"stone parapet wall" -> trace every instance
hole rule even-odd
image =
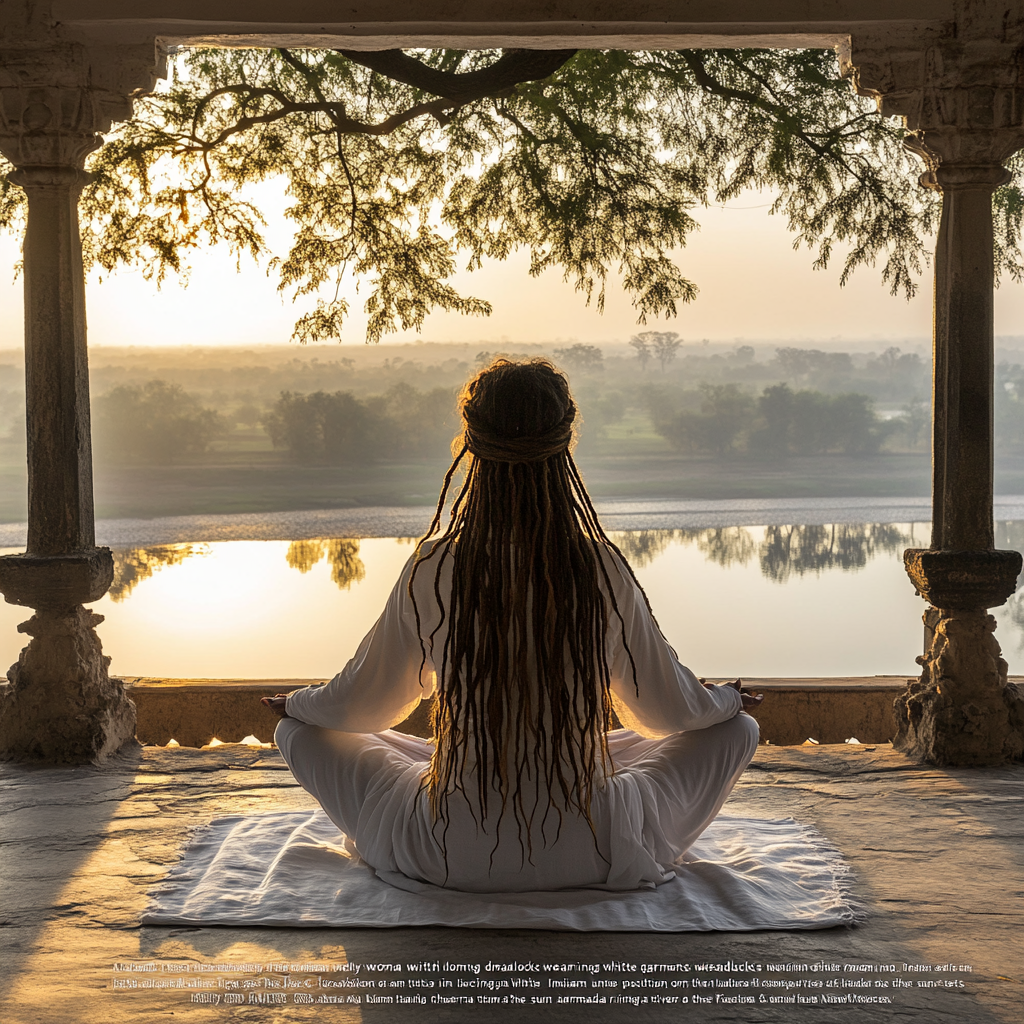
[[[271,742],[277,719],[258,699],[324,680],[290,679],[243,680],[124,678],[128,694],[137,707],[137,738],[144,744],[164,745],[173,738],[182,746],[202,747],[215,738],[223,742],[236,742],[251,735],[264,742]],[[821,743],[840,743],[853,736],[865,744],[890,742],[896,731],[893,702],[910,680],[905,676],[744,679],[745,687],[766,693],[765,703],[752,711],[761,726],[761,740],[776,745],[797,745],[811,738]],[[411,735],[429,735],[428,702],[424,702],[398,729]]]

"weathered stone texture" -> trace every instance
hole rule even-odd
[[[0,151],[17,167],[83,167],[86,156],[102,144],[101,136],[114,122],[127,119],[132,113],[131,95],[137,91],[152,89],[158,76],[165,72],[163,55],[154,41],[134,46],[86,46],[76,43],[30,39],[6,42],[0,46]]]
[[[83,267],[78,220],[78,197],[88,177],[83,164],[112,122],[131,116],[131,93],[152,86],[160,64],[154,41],[132,47],[88,47],[54,38],[45,17],[30,14],[24,24],[0,35],[0,152],[16,166],[8,179],[25,190],[29,204],[24,249],[26,402],[28,474],[28,539],[26,555],[0,560],[0,588],[9,602],[39,609],[20,629],[34,637],[0,694],[0,757],[58,762],[99,761],[134,739],[136,713],[120,682],[110,679],[94,626],[102,619],[81,606],[102,596],[111,581],[111,554],[95,548],[90,412]]]
[[[883,115],[903,117],[910,132],[905,144],[927,164],[921,183],[928,187],[995,186],[1009,179],[1001,164],[1024,144],[1024,77],[1022,73],[1024,30],[1024,8],[1019,4],[996,5],[985,0],[964,0],[956,5],[955,19],[938,30],[906,27],[902,32],[888,27],[869,26],[853,31],[849,52],[840,52],[841,66],[859,94],[875,98]]]
[[[973,551],[948,551],[929,549],[906,549],[903,556],[905,568],[919,595],[936,607],[973,609],[995,607],[1004,603],[1015,592],[1017,579],[1021,572],[1024,561],[1020,552],[995,550]]]
[[[1024,765],[971,771],[923,766],[887,747],[873,751],[845,746],[759,749],[723,812],[765,818],[793,817],[816,827],[842,852],[854,874],[857,893],[869,903],[870,917],[859,928],[780,932],[663,934],[571,933],[429,928],[364,929],[139,927],[149,887],[158,884],[178,858],[191,829],[215,817],[314,808],[314,800],[298,787],[277,751],[228,746],[206,751],[145,748],[96,767],[55,770],[0,764],[0,812],[6,830],[0,900],[6,925],[0,932],[0,962],[5,966],[3,1024],[151,1024],[177,1015],[192,1024],[315,1022],[326,1024],[472,1024],[493,1019],[502,1024],[594,1024],[710,1022],[749,1024],[1021,1024],[1020,943],[1024,905],[1012,895],[1024,887]],[[970,964],[964,987],[871,988],[894,997],[892,1006],[763,1005],[553,1005],[498,1014],[480,1006],[344,1007],[205,1006],[192,1003],[187,991],[162,988],[114,991],[114,962],[165,959],[181,964],[250,961],[300,963],[318,960],[411,964],[430,959],[482,964],[489,959],[604,963],[615,960],[660,964],[739,961],[862,964]]]
[[[101,761],[127,743],[135,744],[135,706],[127,699],[122,682],[108,678],[109,657],[102,654],[102,647],[94,628],[104,617],[79,606],[61,611],[41,610],[18,629],[34,637],[8,673],[9,683],[0,686],[0,758],[65,762]]]
[[[995,764],[1024,757],[1024,699],[1018,687],[1007,682],[1007,666],[994,635],[995,619],[985,611],[943,611],[930,607],[923,617],[933,636],[929,650],[916,660],[922,665],[922,676],[897,698],[894,704],[898,729],[893,747],[933,764],[966,766]]]

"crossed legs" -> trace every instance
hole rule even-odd
[[[617,730],[608,736],[609,751],[617,774],[634,774],[645,795],[645,814],[656,816],[658,841],[655,855],[661,863],[671,863],[683,854],[715,818],[756,750],[759,729],[755,720],[744,713],[704,730],[680,733],[659,739],[648,739],[626,730]],[[319,802],[328,816],[347,836],[356,839],[361,816],[365,824],[373,818],[372,807],[387,795],[399,777],[410,771],[424,771],[433,751],[432,742],[392,731],[375,734],[356,734],[331,731],[284,717],[276,728],[275,741],[299,784]],[[380,844],[368,826],[366,848]]]
[[[661,833],[671,846],[670,860],[675,860],[685,852],[716,817],[757,748],[759,730],[756,720],[743,712],[733,718],[706,729],[675,734],[659,739],[648,739],[626,730],[618,730],[608,735],[610,753],[617,772],[634,772],[644,777],[646,791],[653,795]]]
[[[291,718],[282,718],[275,732],[275,742],[297,781],[320,803],[328,817],[350,838],[355,839],[360,814],[369,799],[383,787],[388,787],[395,775],[409,769],[413,764],[429,762],[434,745],[425,740],[390,730],[379,734],[359,734],[338,732],[303,723]]]

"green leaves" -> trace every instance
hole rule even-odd
[[[187,394],[180,385],[152,379],[144,385],[119,385],[98,398],[95,403],[94,423],[97,455],[102,460],[168,464],[181,457],[204,452],[226,429],[226,423],[215,410],[203,407],[194,395]]]
[[[881,117],[840,78],[832,51],[709,50],[668,52],[586,51],[555,53],[431,50],[350,55],[325,50],[183,50],[157,93],[137,99],[135,112],[89,160],[94,179],[81,199],[86,264],[106,269],[135,264],[159,283],[168,272],[187,273],[189,249],[213,243],[226,245],[238,257],[271,258],[280,289],[316,304],[299,319],[294,335],[301,341],[340,336],[350,311],[340,289],[349,274],[364,293],[368,342],[398,330],[419,329],[433,308],[486,316],[489,303],[457,292],[449,282],[460,263],[472,269],[524,247],[533,275],[553,269],[601,311],[609,275],[619,275],[642,323],[675,314],[699,292],[685,271],[684,248],[699,208],[756,188],[774,195],[772,213],[786,217],[796,247],[808,246],[818,269],[828,267],[843,250],[840,284],[859,266],[878,264],[893,293],[913,294],[930,257],[929,236],[937,226],[939,196],[917,186],[918,165],[902,146],[902,126]],[[246,195],[246,185],[284,178],[296,233],[287,253],[268,253],[262,213]],[[1024,272],[1018,245],[1024,198],[1016,179],[995,196],[997,268],[1018,280]],[[22,190],[0,185],[0,224],[12,224],[21,216]],[[1019,178],[1021,159],[1010,161]]]

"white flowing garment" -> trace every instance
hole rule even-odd
[[[440,616],[434,592],[435,563],[429,559],[415,576],[416,597],[421,619],[419,631],[408,587],[413,561],[406,564],[381,616],[344,669],[326,685],[292,691],[275,738],[291,770],[378,873],[470,892],[516,892],[584,888],[627,890],[653,887],[676,876],[672,866],[713,820],[757,747],[757,723],[743,712],[739,691],[729,686],[704,687],[678,659],[653,620],[639,589],[610,552],[605,559],[624,629],[614,614],[607,639],[613,706],[625,728],[608,734],[614,772],[599,779],[591,804],[593,828],[578,814],[538,815],[529,835],[529,853],[512,814],[493,811],[481,824],[466,800],[449,797],[447,827],[435,822],[422,783],[433,744],[389,730],[432,693],[435,678],[428,639]],[[421,685],[422,636],[429,656]],[[434,651],[443,650],[444,626],[434,637]],[[441,574],[441,594],[450,586],[450,573]],[[628,653],[636,666],[635,684]],[[502,807],[498,794],[490,805]]]

